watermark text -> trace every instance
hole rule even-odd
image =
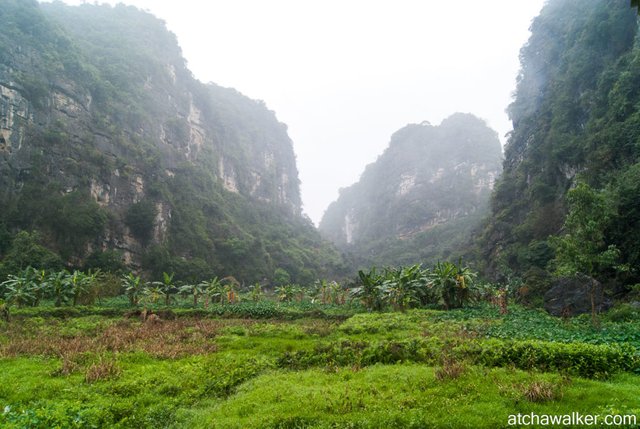
[[[556,415],[548,414],[537,414],[532,412],[524,414],[513,414],[508,416],[508,425],[519,426],[596,426],[600,425],[611,426],[632,426],[637,425],[637,415],[613,415],[583,414],[578,412],[574,412],[567,414]]]

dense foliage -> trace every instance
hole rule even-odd
[[[594,330],[587,319],[573,321],[571,327],[540,312],[515,308],[507,317],[488,307],[450,311],[410,310],[406,312],[349,314],[339,310],[338,317],[329,317],[323,305],[250,303],[227,307],[244,309],[219,319],[216,312],[181,311],[158,313],[144,321],[112,311],[56,314],[61,309],[20,309],[9,323],[0,319],[0,424],[6,428],[93,427],[152,428],[209,427],[230,428],[275,427],[432,427],[489,428],[505,426],[508,415],[520,413],[562,414],[576,412],[637,417],[638,377],[638,343],[610,337],[607,344],[589,344],[580,339]],[[545,326],[559,334],[572,329],[577,338],[536,339],[535,332],[521,331],[516,338],[503,339],[491,329],[530,325]],[[627,328],[628,323],[607,323],[607,330],[614,335]]]
[[[21,1],[3,0],[0,15],[5,25],[0,38],[0,84],[4,93],[0,105],[3,124],[0,157],[0,278],[27,267],[118,270],[124,265],[142,269],[157,280],[163,271],[174,272],[177,280],[194,282],[221,273],[249,283],[275,278],[278,270],[285,271],[293,282],[310,282],[325,275],[345,273],[341,255],[321,239],[310,221],[302,215],[295,156],[284,124],[260,101],[251,100],[236,91],[195,80],[187,68],[174,35],[168,31],[162,21],[133,7],[84,4],[73,8],[60,2],[38,4],[35,0]],[[32,259],[24,263],[27,255],[19,256],[25,230],[32,236]]]
[[[395,310],[404,310],[411,308],[442,304],[446,308],[459,308],[473,299],[477,290],[473,281],[476,276],[468,267],[448,262],[439,262],[431,269],[422,269],[420,265],[395,268],[385,268],[380,274],[375,267],[368,272],[358,271],[358,277],[357,286],[350,291],[351,295],[360,300],[363,306],[369,310],[382,310],[390,306]]]
[[[640,187],[640,150],[639,69],[640,47],[637,35],[637,14],[626,1],[587,0],[554,0],[547,3],[533,23],[531,37],[521,51],[521,69],[515,98],[508,111],[515,127],[505,150],[504,172],[493,196],[492,211],[482,241],[482,259],[486,264],[487,272],[497,278],[520,277],[527,283],[535,284],[543,271],[550,273],[583,273],[609,284],[609,292],[622,289],[611,285],[628,286],[640,281],[638,244]]]

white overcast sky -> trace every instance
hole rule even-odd
[[[339,189],[357,181],[365,166],[374,161],[385,149],[392,133],[409,123],[428,121],[435,125],[454,112],[469,112],[481,117],[498,132],[503,143],[512,126],[504,110],[511,100],[519,67],[519,50],[528,38],[530,23],[543,6],[543,0],[208,0],[111,0],[98,2],[131,4],[148,11],[165,21],[169,29],[176,34],[190,69],[199,80],[235,88],[251,98],[264,100],[280,121],[287,124],[297,157],[304,210],[317,225],[329,203],[337,198]],[[81,4],[83,0],[64,0],[70,4]]]

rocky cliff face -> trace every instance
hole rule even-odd
[[[320,224],[320,231],[336,243],[359,254],[364,260],[381,264],[417,262],[426,257],[436,257],[448,246],[451,235],[457,235],[460,229],[456,228],[436,240],[435,236],[454,224],[461,225],[474,223],[484,212],[495,181],[500,172],[501,150],[497,134],[481,120],[469,114],[454,114],[437,127],[426,123],[409,125],[394,134],[388,148],[375,163],[367,166],[359,182],[342,191],[338,200],[329,206]],[[426,241],[439,249],[429,255],[418,248]]]
[[[603,225],[601,251],[614,244],[620,251],[619,265],[637,266],[640,259],[637,249],[639,213],[636,208],[640,192],[638,166],[640,155],[639,65],[640,53],[637,13],[625,0],[550,0],[531,25],[531,37],[520,53],[521,69],[515,98],[508,111],[514,127],[505,149],[504,172],[493,196],[492,213],[481,242],[487,274],[502,281],[509,276],[521,276],[530,287],[543,283],[534,279],[542,273],[554,271],[555,246],[553,237],[567,233],[563,229],[568,210],[566,198],[569,191],[581,182],[607,198],[609,215],[594,222]],[[616,276],[615,271],[594,268],[590,274],[607,281]],[[624,274],[618,273],[618,280],[634,282],[640,278],[640,273],[632,268]]]
[[[154,17],[129,6],[91,6],[69,7],[60,3],[46,4],[15,0],[5,1],[0,16],[6,26],[0,37],[0,196],[3,207],[0,223],[13,232],[20,229],[42,230],[47,245],[72,264],[82,264],[90,254],[118,249],[127,264],[157,271],[158,255],[165,261],[164,269],[212,271],[255,279],[267,277],[279,266],[303,277],[326,268],[296,242],[304,237],[326,250],[309,221],[302,217],[296,160],[286,128],[262,102],[249,99],[236,91],[195,80],[187,68],[174,36]],[[279,239],[274,230],[290,231],[289,238]],[[293,263],[287,253],[296,253]]]

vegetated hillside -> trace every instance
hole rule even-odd
[[[72,8],[59,2],[40,5],[34,0],[1,0],[0,14],[3,26],[0,38],[0,246],[4,274],[29,263],[52,268],[63,265],[111,268],[121,266],[121,259],[131,268],[139,267],[154,274],[175,271],[178,278],[200,279],[214,275],[233,275],[246,282],[270,278],[278,267],[288,271],[292,281],[307,281],[340,268],[340,255],[322,240],[301,210],[298,174],[291,141],[284,126],[261,101],[251,100],[234,90],[198,82],[187,68],[174,35],[155,17],[132,7],[84,5]]]
[[[640,50],[636,9],[630,8],[627,0],[550,0],[532,24],[530,39],[521,51],[521,69],[514,101],[507,109],[515,127],[505,149],[504,169],[493,196],[491,217],[482,242],[488,272],[496,278],[508,272],[523,277],[531,285],[553,273],[581,272],[603,281],[618,280],[617,284],[633,284],[639,282],[640,246],[640,81]]]
[[[379,265],[406,264],[456,257],[465,252],[472,230],[486,213],[487,204],[495,179],[500,174],[501,149],[497,134],[481,120],[470,114],[457,113],[446,119],[437,127],[426,122],[406,126],[392,136],[389,146],[376,162],[367,166],[359,182],[341,191],[339,198],[329,206],[319,226],[321,232],[340,246],[354,252],[360,265],[375,264]]]

